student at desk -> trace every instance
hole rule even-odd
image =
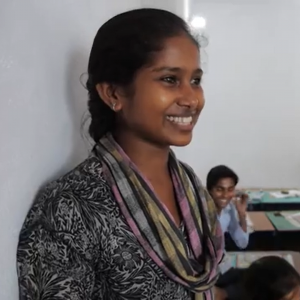
[[[235,188],[239,180],[235,172],[229,168],[223,165],[219,165],[210,170],[207,177],[207,188],[216,205],[219,214],[219,218],[223,232],[228,232],[238,248],[243,249],[247,247],[249,240],[249,234],[246,219],[246,213],[248,197],[246,194],[236,192]]]

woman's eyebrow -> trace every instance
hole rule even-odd
[[[173,72],[179,72],[183,70],[182,68],[178,67],[171,67],[167,66],[163,66],[161,67],[153,68],[152,71],[155,72],[160,72],[164,71]],[[203,74],[203,70],[200,68],[198,68],[194,70],[194,74],[195,73],[202,75]]]

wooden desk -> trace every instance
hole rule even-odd
[[[247,212],[247,214],[253,225],[253,230],[256,231],[273,231],[275,230],[274,227],[264,212]]]

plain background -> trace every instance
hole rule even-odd
[[[193,166],[203,180],[209,169],[216,164],[226,164],[233,168],[240,176],[242,185],[246,187],[299,187],[300,182],[300,41],[298,33],[300,29],[300,0],[193,0],[190,11],[203,16],[207,21],[207,33],[209,37],[209,45],[207,49],[206,75],[204,81],[207,102],[194,136],[193,142],[190,146],[180,150],[181,157]]]
[[[291,0],[232,0],[186,1],[92,0],[79,1],[69,0],[39,1],[35,0],[0,0],[0,198],[0,300],[18,300],[17,278],[15,270],[15,256],[19,230],[38,189],[45,183],[70,169],[86,157],[90,146],[86,134],[86,128],[81,128],[82,121],[86,115],[87,94],[80,81],[80,77],[86,70],[88,57],[93,38],[100,25],[115,14],[129,9],[148,6],[165,8],[184,16],[185,4],[189,2],[191,15],[205,16],[207,23],[206,33],[209,37],[209,45],[205,50],[206,73],[204,81],[207,103],[195,132],[192,144],[185,148],[176,150],[181,158],[191,164],[203,181],[210,167],[222,163],[233,167],[241,177],[241,185],[251,187],[293,187],[299,185],[300,175],[300,116],[300,95],[298,82],[300,77],[300,41],[298,37],[300,25],[300,2]]]

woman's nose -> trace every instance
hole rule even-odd
[[[194,88],[191,86],[187,86],[189,87],[182,87],[181,91],[181,95],[178,100],[178,104],[179,106],[183,106],[188,108],[191,110],[196,110],[201,101],[200,97],[199,92],[196,92]]]

